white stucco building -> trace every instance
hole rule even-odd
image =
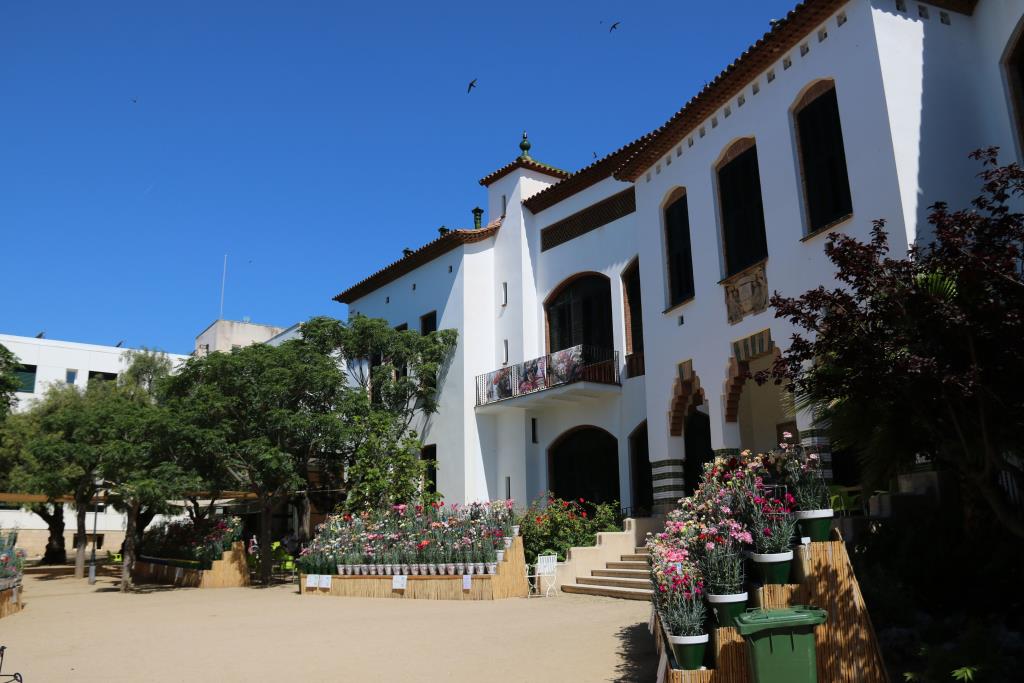
[[[520,157],[479,181],[486,189],[487,222],[477,210],[474,229],[449,231],[337,295],[355,313],[416,329],[457,328],[459,344],[441,387],[440,412],[421,426],[426,456],[438,458],[437,488],[451,501],[511,496],[528,500],[549,489],[562,496],[616,499],[639,512],[675,501],[711,452],[771,448],[782,431],[794,431],[828,457],[828,443],[806,415],[796,413],[772,386],[743,381],[746,372],[765,368],[792,332],[766,305],[772,291],[792,296],[832,280],[833,270],[823,253],[826,234],[837,230],[866,239],[873,219],[885,218],[897,252],[927,235],[927,207],[937,199],[962,207],[975,192],[977,165],[966,157],[975,148],[999,145],[1003,161],[1019,160],[1024,117],[1024,3],[1019,0],[809,0],[795,9],[656,130],[572,174],[535,161],[525,139]]]

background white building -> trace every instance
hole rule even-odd
[[[791,296],[833,281],[833,268],[822,253],[826,235],[836,230],[865,239],[874,219],[885,218],[896,255],[926,238],[928,205],[939,200],[963,207],[977,191],[977,165],[967,157],[976,147],[1001,146],[1003,161],[1019,160],[1024,123],[1024,4],[1017,0],[951,0],[922,3],[899,0],[810,0],[800,5],[656,130],[583,169],[570,174],[534,160],[526,140],[517,159],[484,178],[488,223],[476,211],[474,228],[447,232],[336,296],[351,311],[419,330],[458,329],[458,349],[441,387],[439,413],[421,426],[426,456],[438,459],[438,489],[451,501],[511,496],[528,500],[549,489],[562,496],[617,499],[638,512],[671,504],[712,454],[771,448],[787,430],[830,458],[828,440],[807,414],[798,414],[777,388],[744,380],[748,373],[766,368],[792,332],[766,305],[772,291]]]

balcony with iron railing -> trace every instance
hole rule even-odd
[[[586,396],[607,393],[608,388],[618,388],[620,384],[619,358],[617,351],[585,345],[578,345],[537,358],[497,369],[476,377],[476,404],[478,408],[513,400],[558,388],[578,386],[580,396]]]

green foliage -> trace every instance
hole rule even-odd
[[[597,504],[581,500],[571,501],[555,498],[550,493],[537,498],[519,518],[520,534],[523,539],[526,562],[534,564],[538,555],[556,553],[560,561],[564,561],[569,548],[576,546],[594,546],[597,532],[622,530],[621,511],[617,502]]]
[[[942,202],[933,206],[929,221],[935,239],[930,244],[913,246],[908,254],[892,256],[884,221],[877,221],[867,243],[836,231],[829,236],[825,252],[837,268],[838,287],[813,289],[796,298],[772,297],[777,317],[788,319],[799,330],[771,373],[795,391],[801,405],[812,407],[830,427],[833,447],[847,449],[861,456],[868,488],[885,488],[886,481],[911,467],[921,454],[957,472],[963,484],[999,523],[1019,539],[1024,538],[1024,517],[1008,492],[1024,490],[1020,437],[1024,424],[1024,396],[1018,381],[1024,374],[1024,361],[1017,348],[1024,332],[1024,272],[1020,267],[1024,237],[1024,215],[1016,210],[1024,191],[1024,170],[1016,165],[998,166],[996,148],[971,155],[982,163],[982,192],[967,210],[952,211]]]
[[[140,554],[163,559],[177,559],[197,561],[208,568],[213,561],[221,559],[223,553],[229,550],[234,542],[241,540],[242,520],[237,517],[223,517],[214,519],[206,518],[197,521],[189,519],[168,521],[154,526],[146,531],[139,548]]]
[[[393,505],[406,502],[414,503],[429,502],[423,500],[422,483],[426,474],[426,463],[419,459],[421,444],[414,433],[405,430],[399,420],[393,415],[384,411],[369,410],[366,414],[355,418],[351,426],[352,431],[361,436],[356,444],[348,470],[348,490],[342,509],[353,512],[389,508]]]
[[[20,381],[15,372],[19,365],[17,358],[4,346],[0,343],[0,423],[2,423],[5,417],[10,413],[16,400],[15,393],[20,385]]]

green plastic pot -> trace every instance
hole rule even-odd
[[[746,610],[748,598],[748,594],[744,591],[743,593],[719,595],[715,594],[707,594],[707,601],[716,618],[717,622],[720,627],[729,627],[734,626],[735,618]]]
[[[709,638],[708,633],[697,636],[668,636],[673,655],[679,668],[685,670],[697,670],[702,667],[706,648]]]
[[[788,584],[793,556],[793,551],[789,550],[781,553],[751,553],[751,557],[764,584]]]
[[[809,537],[812,542],[824,542],[829,540],[834,513],[832,509],[820,509],[816,510],[797,511],[795,515],[801,530],[802,536]]]

